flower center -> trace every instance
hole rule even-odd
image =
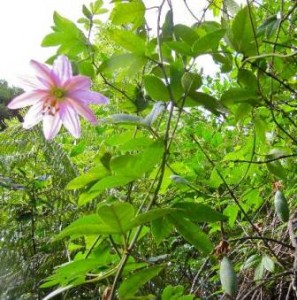
[[[59,101],[63,100],[66,95],[66,91],[64,89],[55,87],[53,88],[52,88],[51,92],[51,96],[57,100],[58,101]]]

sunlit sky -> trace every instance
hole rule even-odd
[[[42,62],[55,53],[55,49],[41,47],[41,42],[44,36],[51,32],[51,27],[53,24],[52,16],[54,11],[71,20],[76,21],[82,16],[81,10],[83,4],[88,4],[93,1],[87,0],[0,0],[0,35],[1,39],[0,66],[0,79],[5,79],[11,84],[18,85],[20,81],[20,77],[23,77],[31,72],[29,65],[30,60],[34,59]],[[172,0],[175,12],[175,23],[182,23],[192,24],[194,20],[185,8],[182,0]],[[205,7],[206,0],[188,0],[187,2],[195,14],[200,15],[203,7]],[[161,0],[147,0],[145,2],[147,7],[151,7],[159,4]],[[149,16],[151,20],[156,21],[157,14],[156,10],[151,10]],[[111,1],[104,1],[108,3]]]

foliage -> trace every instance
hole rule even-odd
[[[206,20],[204,14],[191,25],[174,23],[175,1],[161,1],[157,7],[150,8],[142,0],[114,1],[106,25],[99,19],[105,11],[103,0],[97,0],[88,7],[83,5],[82,28],[55,12],[53,32],[45,36],[42,46],[58,46],[57,52],[48,62],[52,62],[57,53],[67,55],[79,73],[89,76],[93,79],[95,89],[110,97],[111,105],[94,109],[101,122],[96,128],[84,123],[86,135],[74,142],[64,131],[54,142],[44,142],[38,129],[26,132],[15,125],[0,134],[1,172],[0,176],[2,232],[0,257],[6,267],[0,275],[5,285],[15,279],[16,285],[5,289],[2,297],[32,299],[48,295],[44,298],[71,299],[220,299],[224,295],[232,299],[296,299],[296,285],[295,189],[296,181],[295,162],[297,141],[296,137],[296,32],[297,12],[295,3],[288,1],[249,1],[246,6],[239,6],[234,0],[214,1],[203,10],[221,18]],[[208,76],[197,62],[208,54],[218,69],[216,76]],[[156,31],[150,30],[147,14],[152,9],[156,11]],[[184,0],[185,9],[191,9]]]

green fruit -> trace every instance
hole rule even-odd
[[[287,222],[289,219],[289,211],[288,204],[286,199],[281,191],[277,190],[275,194],[274,202],[275,208],[276,213],[279,219],[283,222]]]
[[[237,277],[232,265],[230,261],[227,257],[223,257],[223,258],[220,265],[220,279],[222,286],[223,291],[233,297],[236,293],[238,288]]]

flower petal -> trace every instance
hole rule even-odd
[[[62,104],[60,106],[60,116],[63,123],[63,124],[66,128],[75,138],[79,138],[80,136],[80,122],[77,114],[73,108],[71,106]]]
[[[69,98],[66,99],[68,105],[72,106],[73,109],[82,116],[89,121],[94,124],[98,123],[97,122],[96,116],[94,114],[91,109],[84,104],[73,99]]]
[[[70,92],[72,91],[79,90],[86,90],[90,89],[91,85],[91,80],[88,78],[89,77],[77,75],[79,76],[74,76],[66,81],[64,85],[64,88]]]
[[[37,78],[44,84],[48,87],[48,86],[52,86],[56,85],[56,81],[54,76],[52,74],[51,70],[44,64],[38,62],[34,60],[31,60],[31,65],[35,70],[37,74]]]
[[[47,96],[47,92],[46,91],[38,90],[34,90],[36,91],[26,92],[18,96],[11,101],[7,106],[10,109],[17,109],[32,105],[46,96]]]
[[[62,55],[59,55],[55,60],[53,66],[53,72],[59,79],[59,83],[61,84],[65,83],[68,79],[72,77],[72,69],[71,64],[66,56]]]
[[[43,117],[42,113],[43,105],[43,101],[41,101],[31,107],[28,111],[24,118],[23,128],[28,129],[29,129],[40,122],[41,121]]]
[[[75,91],[68,93],[68,97],[85,104],[105,104],[109,103],[109,102],[108,98],[97,92],[80,90],[76,90],[78,91]]]
[[[59,114],[54,115],[56,116],[48,115],[44,116],[43,121],[43,129],[44,135],[47,140],[54,138],[59,131],[61,127],[62,123]]]

